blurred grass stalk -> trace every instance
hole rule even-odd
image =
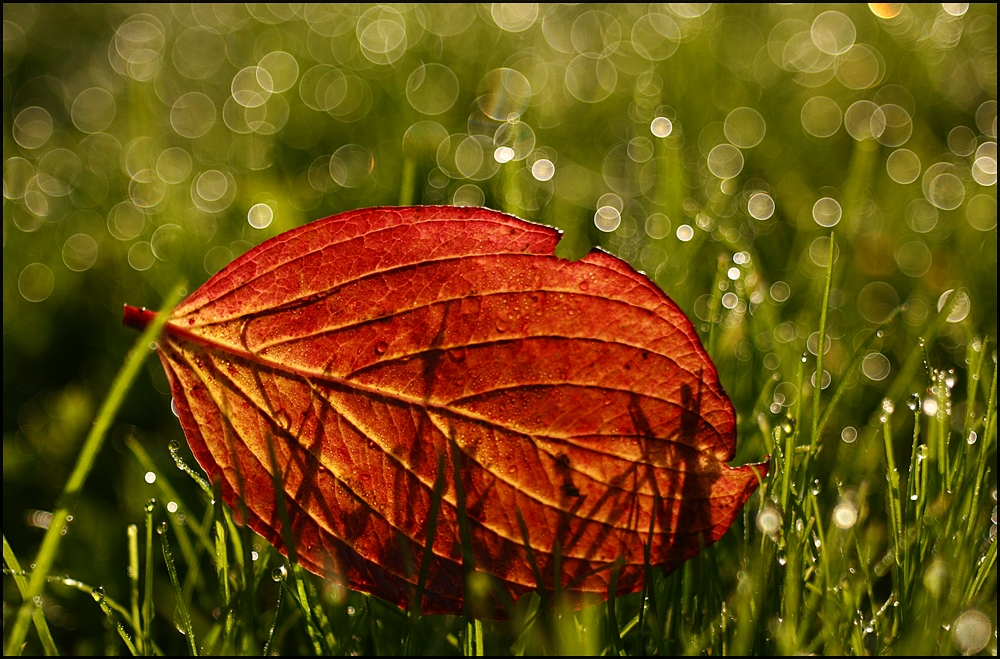
[[[20,655],[34,611],[40,611],[42,591],[62,539],[67,522],[72,519],[71,514],[84,484],[102,447],[110,426],[137,376],[143,363],[155,346],[154,342],[165,324],[172,310],[185,294],[186,283],[178,282],[166,297],[161,311],[142,333],[119,371],[86,439],[54,512],[35,561],[31,576],[23,593],[23,601],[19,609],[5,649],[6,655]]]

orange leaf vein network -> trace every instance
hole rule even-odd
[[[446,479],[421,608],[424,613],[461,613],[465,594],[459,496],[464,495],[476,571],[490,575],[488,614],[501,615],[512,600],[530,590],[560,588],[579,604],[606,597],[614,565],[619,595],[641,588],[647,540],[652,563],[670,571],[722,536],[763,475],[763,466],[727,467],[737,447],[734,411],[689,320],[658,287],[623,261],[598,250],[573,263],[553,256],[559,232],[483,208],[415,207],[366,209],[328,217],[270,239],[216,274],[173,312],[159,347],[191,451],[234,509],[242,499],[252,528],[287,554],[284,537],[294,537],[297,559],[309,570],[409,608],[425,548],[435,482],[442,462]],[[283,486],[287,516],[276,507],[274,467]],[[519,527],[518,512],[526,523],[527,539]],[[536,583],[532,557],[544,583]]]

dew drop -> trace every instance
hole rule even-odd
[[[287,573],[287,568],[283,565],[272,570],[271,576],[273,581],[278,582],[283,581]]]
[[[385,354],[388,349],[388,345],[387,342],[379,340],[375,345],[374,348],[375,353],[379,355]]]
[[[159,535],[162,535],[166,533],[168,527],[167,522],[163,521],[158,526],[156,530]]]
[[[967,444],[971,446],[977,442],[978,436],[976,432],[973,429],[969,434],[967,438]]]
[[[156,502],[155,498],[151,498],[147,503],[145,507],[146,514],[151,514],[155,508]]]
[[[918,393],[914,392],[908,398],[906,403],[908,408],[912,411],[916,411],[920,406],[920,398]]]
[[[585,291],[589,289],[589,282],[585,280],[579,283],[579,289]]]
[[[450,359],[454,362],[459,363],[464,362],[466,356],[466,352],[465,348],[452,348],[447,350],[447,354]]]

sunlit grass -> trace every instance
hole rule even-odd
[[[239,5],[60,7],[4,5],[4,632],[7,651],[85,653],[774,653],[994,653],[996,649],[996,11],[994,5],[710,6],[401,6]],[[312,576],[274,551],[220,502],[185,446],[160,365],[125,355],[136,338],[120,325],[122,302],[159,307],[179,278],[196,285],[254,245],[280,232],[334,212],[366,206],[421,203],[481,204],[563,229],[558,255],[575,259],[599,245],[642,269],[690,315],[739,414],[739,465],[770,457],[768,476],[724,538],[669,576],[651,568],[643,591],[574,612],[554,592],[525,596],[509,621],[418,615]]]

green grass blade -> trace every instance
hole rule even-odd
[[[466,625],[465,636],[465,641],[463,651],[465,656],[484,656],[483,637],[483,630],[482,621],[478,619],[469,619]]]
[[[400,189],[399,206],[408,206],[413,204],[415,200],[417,183],[417,169],[416,162],[411,158],[405,158],[403,162],[403,168]]]
[[[181,555],[189,567],[189,571],[184,590],[186,597],[190,597],[191,591],[202,580],[199,556],[203,548],[212,553],[214,549],[204,532],[202,524],[192,515],[188,516],[186,511],[190,511],[166,478],[159,471],[142,446],[133,436],[128,436],[125,443],[138,460],[142,468],[157,475],[154,485],[163,501],[172,502],[177,506],[175,513],[168,512],[168,519],[172,529],[176,535]],[[200,542],[197,548],[193,545],[189,536],[189,526]],[[183,523],[177,519],[181,513],[187,517]],[[138,587],[136,582],[136,593]]]
[[[255,628],[256,615],[255,611],[254,584],[254,565],[252,555],[252,532],[248,525],[245,523],[238,528],[239,533],[233,536],[239,539],[242,559],[241,563],[242,575],[241,593],[239,598],[240,610],[242,614],[242,628],[240,653],[248,655],[258,653]],[[243,520],[249,519],[247,514]]]
[[[974,489],[968,517],[967,535],[975,536],[975,525],[978,521],[979,502],[988,460],[991,436],[995,436],[994,426],[996,418],[997,399],[996,397],[998,384],[996,363],[994,363],[994,370],[983,430],[983,436],[978,448],[979,452],[974,480]]]
[[[142,632],[142,652],[146,655],[152,655],[151,647],[152,635],[152,624],[155,613],[153,603],[153,512],[156,504],[155,499],[150,499],[145,508],[146,516],[146,525],[144,585],[141,628]]]
[[[812,430],[811,435],[809,457],[815,456],[821,430],[820,421],[820,413],[821,395],[824,371],[824,354],[826,343],[827,322],[831,287],[833,278],[833,268],[835,241],[833,231],[829,237],[829,245],[828,260],[821,311],[816,362],[815,384],[813,390]]]
[[[654,532],[656,517],[655,512],[660,508],[660,496],[655,494],[652,509],[654,513],[651,517],[646,540],[643,547],[644,555],[643,597],[640,604],[640,611],[647,609],[645,618],[646,626],[652,626],[651,636],[660,656],[667,654],[662,633],[655,589],[655,577],[651,560],[651,548]],[[640,646],[643,651],[645,647],[641,642],[644,629],[640,623]],[[646,603],[648,599],[648,610]]]
[[[424,550],[421,559],[421,563],[419,568],[418,579],[411,608],[411,617],[414,621],[421,616],[422,601],[431,560],[433,556],[433,546],[436,536],[436,529],[440,507],[446,482],[444,457],[440,455],[437,475],[432,494],[431,504],[428,516]]]
[[[169,450],[177,468],[185,473],[195,481],[206,495],[211,498],[213,494],[211,486],[203,476],[198,472],[190,467],[179,454],[180,444],[171,442]]]
[[[166,522],[163,522],[157,530],[160,536],[163,554],[169,576],[175,592],[178,612],[180,616],[185,636],[191,656],[197,656],[198,653],[191,616],[187,607],[166,533]]]
[[[47,583],[58,584],[73,589],[91,596],[99,595],[109,607],[120,615],[131,627],[135,627],[128,611],[125,606],[105,594],[102,587],[94,587],[75,579],[67,577],[51,576],[47,578]]]
[[[41,593],[62,539],[67,519],[74,507],[114,419],[150,350],[151,345],[167,321],[170,312],[185,293],[185,283],[178,283],[166,297],[163,308],[141,334],[115,379],[86,438],[82,449],[63,491],[34,563],[35,567],[5,649],[7,655],[16,655],[20,653],[35,606],[33,602]]]
[[[720,285],[725,279],[725,273],[728,260],[726,257],[720,254],[717,259],[716,271],[714,276],[708,312],[709,316],[709,333],[706,343],[708,353],[715,359],[719,358],[716,349],[717,326],[719,323],[718,316],[722,307],[721,301],[723,293]]]
[[[959,295],[952,294],[920,337],[919,345],[913,349],[894,380],[885,397],[895,401],[899,399],[911,386],[911,382],[921,364],[926,363],[930,366],[926,356],[928,347],[936,338],[945,324],[959,298]]]
[[[168,481],[159,470],[142,445],[132,436],[128,436],[125,441],[126,445],[136,458],[144,470],[156,473],[158,477],[154,484],[163,500],[176,502],[180,510],[189,511],[191,510]],[[214,551],[214,546],[210,543],[206,532],[198,519],[189,514],[183,527],[190,528],[209,551]],[[211,495],[210,487],[207,493]],[[200,479],[203,483],[205,479]]]
[[[615,563],[612,569],[609,582],[608,597],[606,609],[613,650],[615,654],[622,656],[626,655],[622,642],[622,635],[618,623],[616,607],[617,593],[617,585],[618,575],[623,561],[620,557]]]
[[[515,507],[515,513],[526,552],[528,561],[533,573],[536,583],[537,590],[544,606],[547,607],[549,600],[548,592],[544,585],[539,567],[530,543],[529,532],[519,507]]]
[[[781,498],[781,511],[786,529],[791,523],[789,504],[791,491],[791,478],[794,467],[795,435],[780,424],[776,427],[776,447],[781,445],[779,440],[783,437],[786,443],[781,447],[782,465]]]
[[[289,572],[293,583],[289,587],[305,619],[306,626],[315,654],[321,655],[334,653],[335,641],[331,630],[322,628],[323,619],[317,616],[321,612],[320,608],[314,605],[297,562],[297,554],[294,536],[286,502],[283,479],[278,466],[272,433],[266,433],[267,442],[276,506],[282,526],[282,538],[285,544],[290,567]]]
[[[46,656],[57,656],[59,653],[52,637],[44,614],[40,608],[35,606],[31,617],[43,647]],[[13,550],[3,535],[3,549],[4,559],[14,579],[16,585],[23,598],[27,590],[28,583]]]
[[[133,656],[140,656],[140,652],[119,621],[115,620],[113,613],[113,609],[104,593],[103,588],[98,587],[92,590],[92,595],[106,616],[109,622],[116,630],[119,636]]]
[[[219,594],[222,601],[223,627],[223,640],[222,651],[226,654],[235,654],[233,609],[231,586],[229,578],[230,565],[227,541],[227,528],[220,480],[213,480],[215,495],[213,500],[215,536],[215,562],[219,588]]]
[[[844,377],[842,377],[821,416],[816,432],[821,433],[841,399],[848,389],[846,384],[849,380],[848,376],[856,370],[866,355],[868,349],[876,338],[881,338],[883,334],[883,329],[876,329],[867,336],[855,352],[848,366],[844,371]],[[880,328],[885,327],[892,319],[881,325]],[[894,318],[898,310],[892,314]]]
[[[130,524],[127,529],[129,559],[128,574],[131,617],[131,624],[137,637],[136,642],[141,645],[141,636],[139,598],[140,593],[139,578],[140,571],[139,564],[138,539],[138,527],[134,524]]]
[[[278,621],[282,611],[283,598],[284,588],[279,586],[278,590],[277,601],[275,606],[274,615],[263,650],[263,656],[271,656],[272,650],[274,644],[276,631],[278,627]],[[283,574],[280,578],[283,580]]]
[[[463,608],[465,616],[471,619],[472,610],[469,603],[470,579],[476,569],[475,559],[472,548],[471,532],[466,505],[466,501],[462,477],[461,452],[452,432],[450,440],[453,474],[453,482],[456,494],[456,504],[462,550],[463,576],[465,591],[463,599]]]
[[[966,601],[970,601],[977,596],[979,592],[990,576],[996,570],[997,554],[997,542],[994,540],[987,551],[986,555],[980,563],[978,567],[976,575],[970,586],[966,595]]]
[[[891,409],[884,409],[881,418],[887,463],[887,477],[889,484],[889,490],[888,495],[891,531],[896,566],[901,565],[901,538],[903,531],[902,527],[899,479],[899,475],[895,460],[894,451],[892,443],[891,414]]]

